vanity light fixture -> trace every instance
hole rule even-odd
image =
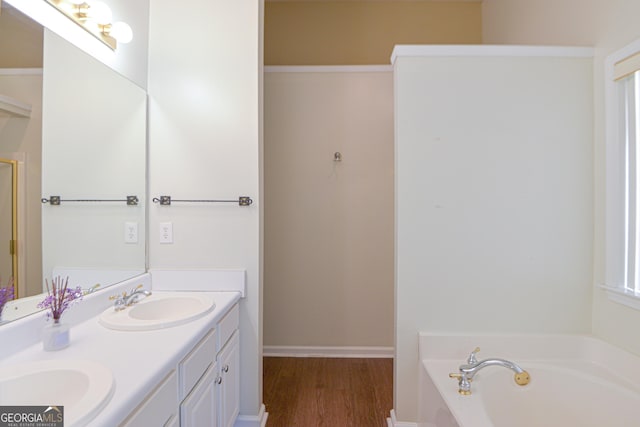
[[[132,40],[133,36],[132,30],[130,26],[123,22],[119,21],[112,24],[107,24],[103,26],[102,30],[105,35],[110,36],[122,43],[128,43]]]
[[[100,1],[86,0],[44,0],[87,31],[108,46],[114,51],[117,47],[117,43],[128,43],[132,40],[133,34],[130,26],[123,22],[112,23],[112,13],[108,5]]]

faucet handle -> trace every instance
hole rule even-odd
[[[109,298],[110,302],[111,301],[119,299],[122,299],[123,297],[123,295],[121,294],[114,294],[116,295],[111,295]]]
[[[514,381],[519,385],[523,386],[529,384],[530,380],[530,376],[528,372],[524,371],[520,373],[516,373],[514,376]]]
[[[476,355],[480,350],[479,346],[478,348],[477,346],[470,354],[467,360],[467,364],[470,365],[478,363],[478,361]]]
[[[110,296],[108,300],[114,301],[114,309],[115,311],[119,311],[125,308],[125,302],[124,298],[126,297],[126,292],[121,293],[123,294],[118,294]]]
[[[458,380],[458,387],[459,385],[458,393],[461,395],[471,395],[471,389],[470,385],[471,379],[467,378],[465,374],[459,373],[450,373],[449,376],[450,378]]]

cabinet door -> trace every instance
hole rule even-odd
[[[165,423],[163,427],[180,427],[179,424],[179,417],[176,415],[175,414],[172,418]]]
[[[176,414],[178,406],[177,389],[177,376],[174,369],[156,388],[119,426],[122,427],[135,427],[162,426]]]
[[[220,384],[220,422],[219,427],[233,427],[236,419],[239,413],[239,361],[239,333],[237,329],[218,355],[218,364],[220,372],[220,376],[222,380]]]
[[[218,427],[217,419],[218,415],[217,402],[217,397],[218,387],[216,383],[216,375],[218,371],[217,364],[212,364],[192,391],[184,400],[180,406],[180,427]]]

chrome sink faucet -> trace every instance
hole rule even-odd
[[[470,383],[478,371],[488,366],[499,366],[507,368],[514,372],[514,381],[519,385],[523,386],[528,384],[530,380],[530,376],[528,372],[524,370],[515,363],[504,359],[494,358],[478,361],[476,355],[481,349],[477,348],[468,356],[466,364],[459,366],[459,373],[453,373],[449,374],[450,378],[458,378],[459,388],[458,392],[462,395],[471,395]]]
[[[115,295],[109,298],[114,301],[114,310],[117,311],[123,310],[123,309],[136,303],[141,295],[149,296],[153,293],[149,290],[143,289],[143,285],[141,284],[136,287],[136,288],[131,290],[128,295],[126,291],[121,294]]]

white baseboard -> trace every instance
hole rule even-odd
[[[394,358],[394,347],[368,347],[364,346],[350,347],[330,347],[308,346],[263,346],[263,356],[272,357],[315,357],[338,358]]]
[[[395,410],[392,409],[390,412],[390,416],[391,417],[387,418],[387,423],[388,427],[418,427],[417,423],[404,422],[400,422],[396,419]],[[429,424],[424,427],[430,427],[430,422]]]
[[[267,422],[268,414],[265,409],[265,405],[262,404],[259,411],[258,415],[253,416],[241,415],[238,416],[234,425],[234,427],[265,427]]]

